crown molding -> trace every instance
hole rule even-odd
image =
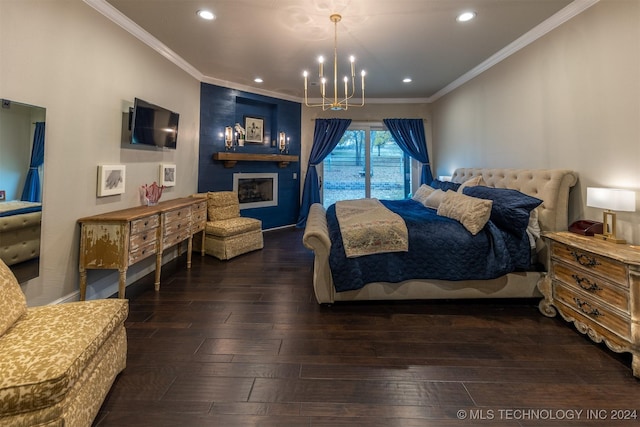
[[[476,77],[492,67],[550,32],[570,19],[581,13],[598,2],[600,0],[574,0],[574,1],[542,23],[532,29],[481,63],[428,98],[427,99],[428,104],[434,102],[443,96],[451,92],[465,83]]]
[[[87,4],[153,49],[165,58],[179,67],[196,79],[200,81],[204,78],[203,74],[189,63],[149,33],[119,11],[105,0],[82,0]]]

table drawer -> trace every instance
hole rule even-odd
[[[601,325],[611,331],[626,339],[630,339],[630,318],[600,302],[590,296],[569,287],[560,282],[555,281],[554,284],[554,298],[574,311],[584,320],[588,321],[592,321]]]
[[[165,249],[175,245],[176,244],[188,239],[191,235],[191,231],[187,228],[182,229],[184,230],[165,236],[163,240],[163,249]]]
[[[556,258],[594,274],[604,277],[611,281],[628,288],[627,271],[625,265],[614,260],[610,259],[585,251],[556,242],[552,242],[551,251],[551,255]]]
[[[159,215],[151,215],[153,216],[146,217],[139,219],[131,221],[131,234],[136,234],[148,230],[156,228],[159,226]]]
[[[164,228],[164,235],[167,236],[175,234],[184,231],[190,230],[190,221],[189,217],[184,217],[171,222],[167,222]]]
[[[194,209],[191,214],[192,233],[195,233],[204,229],[205,228],[207,212],[206,207],[206,203],[203,202],[204,208],[198,209]]]
[[[130,250],[129,255],[129,265],[132,265],[143,259],[148,257],[156,253],[156,249],[155,238],[154,242],[141,246],[137,247],[136,249]]]
[[[186,218],[187,220],[190,216],[191,208],[192,207],[188,206],[183,208],[163,213],[164,217],[164,223],[171,226],[171,223],[179,221]]]
[[[629,315],[629,295],[626,290],[594,275],[589,274],[579,269],[575,270],[568,266],[557,262],[553,264],[553,272],[554,278],[564,283],[571,288],[580,289],[605,303],[614,306]]]
[[[204,211],[206,214],[207,208],[207,203],[206,198],[203,198],[203,200],[196,203],[192,205],[192,212],[197,211]]]
[[[156,237],[157,233],[157,230],[153,229],[147,231],[131,235],[130,238],[130,251],[134,250],[140,247],[155,243],[157,239]]]

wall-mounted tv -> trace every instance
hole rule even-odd
[[[166,148],[175,149],[177,144],[178,130],[179,114],[137,98],[135,98],[133,107],[131,113],[131,144],[136,144]]]

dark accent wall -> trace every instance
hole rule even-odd
[[[280,153],[277,147],[271,143],[278,138],[278,132],[285,132],[290,141],[289,154],[300,156],[301,122],[301,104],[293,102],[209,84],[201,83],[200,134],[198,185],[198,192],[217,191],[231,191],[233,187],[233,173],[278,173],[278,206],[242,210],[241,215],[262,220],[264,229],[295,224],[298,216],[300,193],[300,162],[290,163],[286,168],[279,168],[275,162],[239,162],[232,168],[225,168],[222,162],[213,160],[213,153],[225,151],[223,134],[225,126],[234,126],[236,122],[244,125],[245,116],[255,117],[264,119],[264,136],[268,138],[269,144],[245,143],[245,147],[237,147],[236,151],[241,153],[274,154]]]

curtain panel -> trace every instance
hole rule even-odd
[[[433,177],[430,165],[424,128],[423,119],[383,119],[384,123],[389,130],[393,137],[404,153],[422,163],[420,179],[420,184],[428,184],[433,181]]]
[[[30,164],[21,198],[22,201],[41,202],[41,195],[40,180],[38,168],[43,165],[44,161],[45,124],[44,122],[35,122],[35,128],[31,155]]]
[[[303,189],[302,199],[299,216],[297,223],[297,227],[305,227],[308,214],[310,208],[313,203],[321,203],[320,192],[320,185],[316,168],[332,151],[337,145],[351,123],[351,119],[316,119],[315,124],[313,143],[311,151]]]

